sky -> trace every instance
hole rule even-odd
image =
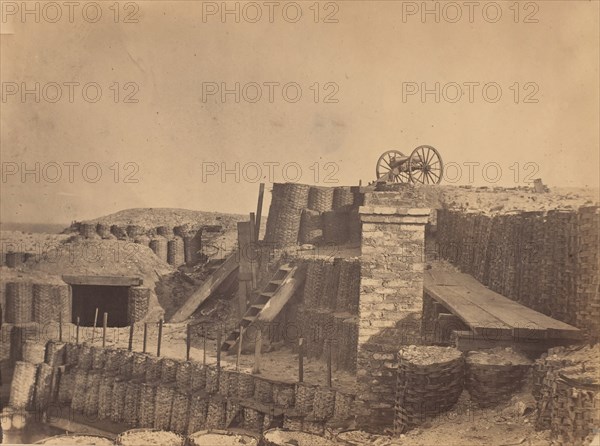
[[[0,195],[0,221],[61,223],[90,218],[135,207],[168,207],[240,213],[254,212],[260,180],[268,183],[290,181],[326,186],[366,184],[375,179],[375,165],[380,154],[393,148],[407,154],[423,143],[438,148],[446,165],[446,184],[485,186],[526,186],[536,177],[551,186],[598,187],[600,118],[599,93],[599,3],[595,1],[475,2],[472,10],[462,2],[347,1],[329,2],[211,2],[189,1],[82,2],[28,2],[29,12],[22,10],[23,3],[3,1],[0,40],[0,74],[3,88],[0,115],[2,177]]]

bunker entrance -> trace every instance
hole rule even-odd
[[[108,313],[108,327],[120,327],[127,326],[128,302],[128,286],[85,285],[72,285],[72,308],[73,324],[79,316],[81,326],[93,326],[96,308],[98,308],[98,315],[97,326],[102,326],[102,320],[104,312]]]

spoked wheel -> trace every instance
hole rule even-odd
[[[406,159],[406,156],[397,150],[390,150],[383,153],[378,160],[376,167],[376,177],[378,181],[385,181],[397,183],[408,183],[410,179],[409,173],[405,170],[400,168],[401,164],[398,160],[402,159]]]
[[[443,174],[443,164],[442,159],[438,151],[432,146],[423,145],[416,148],[412,153],[408,162],[408,172],[411,182],[425,184],[438,184],[441,182]]]

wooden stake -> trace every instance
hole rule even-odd
[[[104,348],[106,345],[106,336],[107,328],[108,314],[109,313],[105,312],[103,314],[103,324],[102,347]]]
[[[157,347],[157,357],[160,357],[161,349],[162,336],[163,326],[163,319],[161,318],[159,322],[158,340]]]
[[[237,350],[236,367],[236,371],[239,371],[239,366],[242,349],[244,327],[240,325],[239,330],[240,328],[240,332],[238,342]]]
[[[148,323],[144,323],[143,340],[143,353],[146,353],[147,351],[147,337],[148,327]]]
[[[216,362],[217,370],[220,370],[221,362],[221,344],[222,334],[221,329],[220,327],[217,333],[216,350]]]
[[[299,337],[298,364],[299,368],[298,373],[298,380],[301,384],[302,383],[304,378],[304,339]]]
[[[190,360],[191,340],[191,326],[188,322],[187,326],[186,343],[186,361],[188,361]]]
[[[255,351],[254,364],[252,372],[254,374],[260,374],[260,358],[262,346],[262,329],[260,326],[257,332],[257,334],[255,347]]]
[[[95,309],[95,314],[94,319],[93,328],[91,340],[91,344],[93,344],[95,335],[95,330],[96,330],[98,314],[98,308]]]
[[[328,387],[332,387],[332,340],[329,340],[328,344],[329,348],[328,347],[327,366],[327,385]]]
[[[81,317],[77,316],[76,321],[76,344],[79,344],[79,340],[80,322],[80,318]]]
[[[60,311],[59,314],[59,342],[63,343],[63,320],[62,311]]]
[[[203,365],[206,365],[206,328],[204,325],[202,329],[203,335]]]
[[[259,240],[260,232],[261,216],[263,204],[263,200],[265,187],[265,183],[260,183],[259,190],[259,194],[256,215],[254,240],[257,241]]]
[[[128,346],[128,350],[131,351],[132,351],[133,347],[134,327],[134,322],[132,322],[130,326],[129,339]]]

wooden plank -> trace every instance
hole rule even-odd
[[[472,292],[472,297],[480,298],[485,301],[485,305],[493,304],[492,312],[499,318],[515,328],[528,331],[535,327],[538,329],[548,330],[555,335],[564,336],[574,335],[578,338],[581,333],[579,329],[561,321],[557,320],[523,305],[489,289],[467,274],[459,273],[456,276],[457,283]]]
[[[238,253],[235,252],[230,255],[200,287],[197,291],[193,293],[175,314],[171,318],[169,322],[181,322],[189,318],[192,314],[223,282],[232,273],[238,269]]]
[[[492,329],[496,331],[504,332],[504,336],[510,336],[512,332],[512,328],[481,308],[465,299],[461,294],[455,290],[456,287],[447,286],[425,285],[425,292],[434,299],[440,302],[456,316],[475,331],[482,332]]]
[[[442,270],[428,270],[425,275],[426,286],[437,286],[445,292],[451,289],[455,292],[462,294],[464,300],[473,304],[502,322],[511,328],[515,337],[556,338],[565,337],[575,339],[581,338],[582,334],[579,329],[545,315],[505,297],[489,289],[468,274]]]
[[[143,284],[143,280],[139,277],[133,276],[108,276],[76,275],[63,275],[61,280],[71,285],[90,285],[113,286],[139,286]]]
[[[455,347],[459,350],[465,352],[474,350],[487,349],[497,347],[511,347],[519,351],[527,353],[542,353],[553,347],[577,344],[577,341],[565,339],[548,339],[544,340],[538,339],[526,339],[522,338],[518,340],[512,339],[495,339],[479,336],[469,331],[454,331],[455,343]]]
[[[262,213],[264,193],[265,187],[265,183],[260,183],[259,188],[259,193],[257,207],[256,215],[255,228],[254,240],[258,241],[260,236],[261,215]]]

